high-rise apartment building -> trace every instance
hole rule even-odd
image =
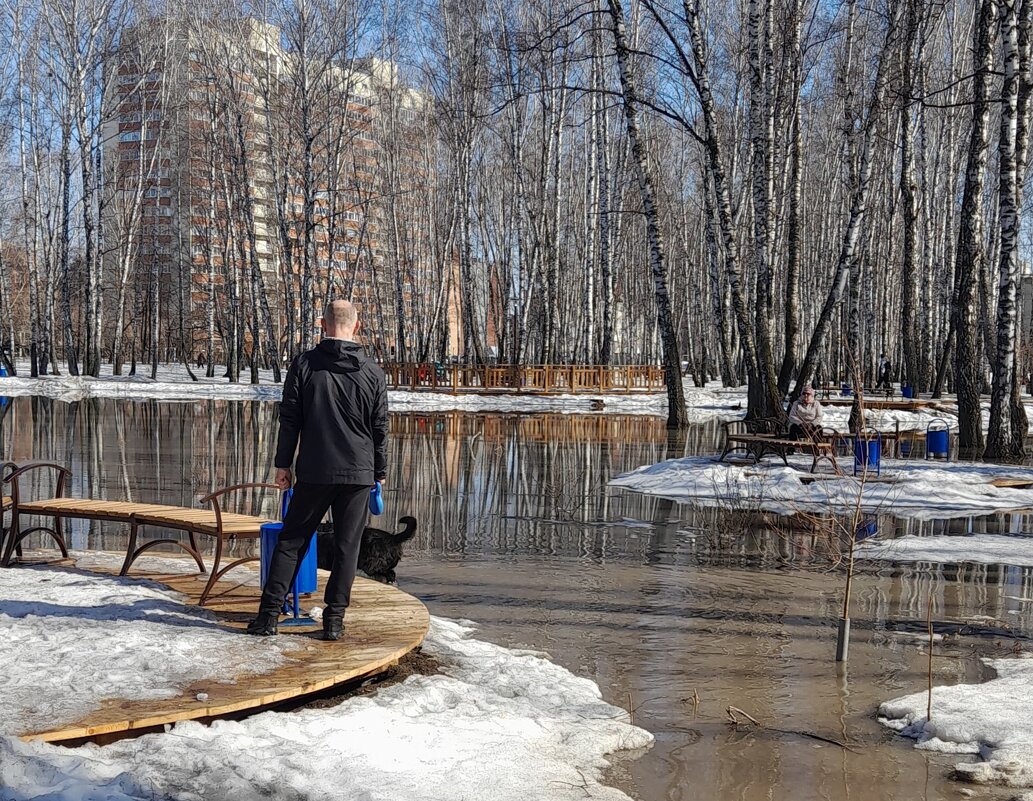
[[[287,342],[305,342],[305,310],[319,310],[327,295],[351,297],[362,309],[369,341],[384,359],[413,354],[407,331],[414,315],[446,314],[455,348],[458,344],[458,292],[452,265],[446,268],[447,295],[432,309],[424,288],[442,286],[442,268],[431,256],[423,188],[433,179],[434,158],[420,156],[429,134],[427,97],[401,83],[395,65],[372,59],[346,69],[329,62],[304,69],[282,45],[281,32],[273,26],[252,21],[235,32],[188,33],[154,42],[145,30],[124,38],[128,44],[110,83],[116,110],[105,132],[108,200],[103,221],[117,246],[103,256],[110,285],[135,294],[138,320],[149,325],[158,309],[166,319],[159,321],[177,346],[198,353],[213,339],[218,360],[233,346],[247,353],[256,334],[282,352]]]

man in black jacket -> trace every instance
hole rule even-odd
[[[323,620],[324,639],[339,640],[343,631],[343,620],[355,575],[371,485],[385,481],[388,410],[385,375],[353,340],[358,317],[352,303],[339,299],[328,304],[321,321],[324,337],[317,347],[297,357],[286,375],[279,417],[280,423],[275,463],[277,485],[286,490],[292,483],[291,467],[299,441],[294,492],[271,563],[256,619],[249,624],[247,633],[261,636],[276,634],[279,614],[310,538],[328,509],[332,510],[334,529],[333,567],[325,590]]]

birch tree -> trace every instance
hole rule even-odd
[[[659,224],[653,180],[647,161],[639,123],[638,93],[630,59],[622,0],[607,0],[621,87],[626,128],[637,171],[639,189],[648,233],[650,262],[656,302],[656,317],[662,343],[662,356],[667,386],[668,406],[667,427],[674,429],[687,427],[688,421],[683,388],[681,382],[681,362],[678,343],[673,326],[670,299],[668,293],[664,243]]]

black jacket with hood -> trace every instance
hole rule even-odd
[[[385,375],[356,342],[324,338],[317,347],[302,354],[294,360],[285,379],[279,417],[280,424],[275,463],[276,468],[290,468],[298,448],[295,476],[299,482],[323,484],[373,484],[374,480],[386,478],[386,443],[388,427],[388,408]]]

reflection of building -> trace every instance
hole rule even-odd
[[[182,33],[171,48],[127,33],[123,56],[112,81],[116,110],[104,132],[111,197],[105,208],[106,237],[119,245],[104,256],[109,284],[136,280],[134,296],[148,296],[157,285],[167,333],[182,314],[184,328],[200,343],[213,331],[218,341],[227,337],[227,308],[243,308],[256,315],[252,286],[260,286],[269,300],[277,340],[296,332],[305,296],[317,311],[328,293],[352,298],[362,308],[377,349],[387,355],[397,342],[399,316],[430,319],[435,311],[424,299],[443,282],[430,252],[427,193],[437,162],[426,154],[431,133],[424,94],[403,85],[393,64],[370,59],[349,70],[326,64],[301,71],[276,27],[250,21],[245,32],[208,30],[202,42],[192,33]],[[319,79],[303,86],[297,76],[312,71]],[[445,313],[453,319],[455,303],[444,303]]]

